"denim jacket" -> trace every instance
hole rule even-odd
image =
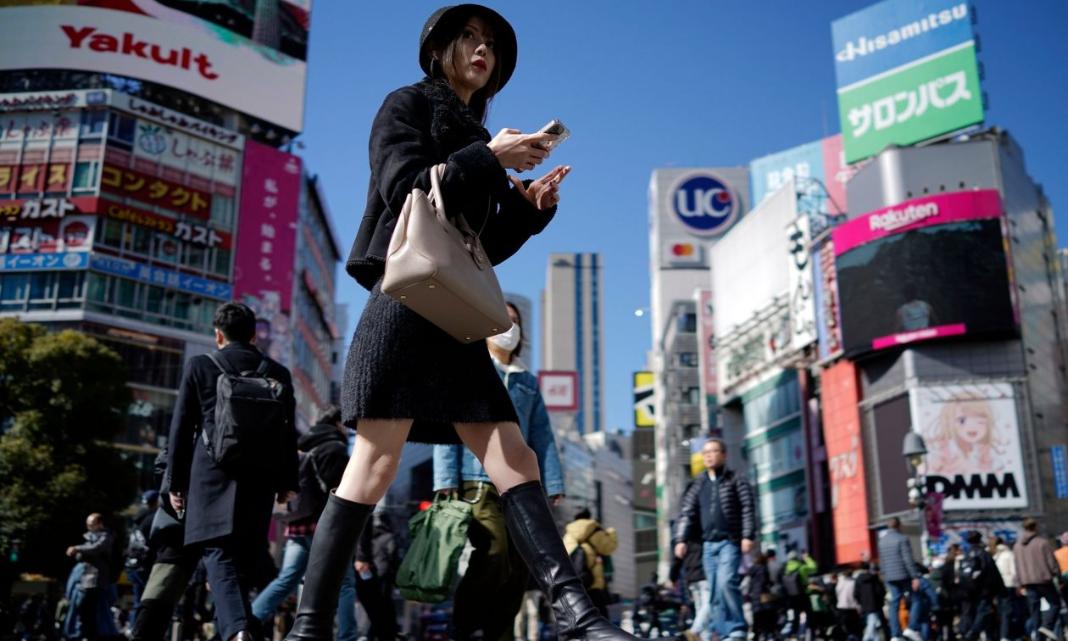
[[[547,494],[551,496],[565,493],[563,475],[554,435],[535,376],[528,371],[517,357],[507,366],[496,364],[517,412],[520,429],[526,442],[534,451],[538,459],[543,485]],[[433,461],[434,490],[459,487],[461,481],[490,481],[484,468],[471,451],[460,445],[434,445]]]

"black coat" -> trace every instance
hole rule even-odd
[[[885,603],[886,589],[879,576],[869,571],[865,571],[858,574],[855,579],[854,590],[854,596],[860,608],[861,615],[866,615],[870,613],[881,613]]]
[[[718,484],[720,503],[728,525],[729,539],[735,542],[745,539],[755,540],[757,527],[754,494],[747,480],[725,467]],[[680,514],[676,526],[673,539],[673,543],[695,540],[703,540],[702,519],[700,512],[700,494],[704,486],[711,482],[706,473],[700,476],[699,481],[691,484],[682,498]]]
[[[275,493],[299,490],[295,418],[295,404],[290,373],[285,367],[271,360],[266,375],[284,384],[287,404],[287,438],[281,468],[268,476],[251,472],[233,473],[218,466],[210,457],[200,437],[200,430],[205,425],[213,425],[216,399],[216,384],[220,371],[205,354],[188,360],[181,383],[170,430],[169,453],[165,484],[171,492],[186,493],[185,545],[233,535],[244,541],[265,541]],[[265,355],[249,344],[230,343],[219,353],[223,361],[238,371],[256,370]]]
[[[317,521],[327,503],[329,492],[339,485],[349,458],[346,438],[335,426],[326,424],[317,424],[299,439],[298,446],[301,453],[299,470],[300,482],[299,496],[290,505],[290,510],[285,519],[294,524],[303,524]]]
[[[514,188],[496,157],[486,144],[492,138],[445,82],[425,80],[399,89],[387,96],[373,122],[369,147],[371,176],[365,211],[346,265],[347,272],[367,289],[371,289],[383,273],[386,254],[397,218],[408,195],[415,186],[430,193],[429,168],[444,161],[447,165],[442,182],[443,195],[449,216],[463,215],[474,231],[482,230],[481,239],[490,261],[496,265],[513,255],[529,237],[543,230],[555,213],[555,207],[539,211]]]

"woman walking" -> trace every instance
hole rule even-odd
[[[324,641],[332,637],[331,622],[341,577],[352,558],[355,543],[373,508],[393,481],[404,442],[463,443],[478,457],[499,492],[509,537],[553,606],[561,638],[623,641],[634,638],[613,627],[593,606],[568,558],[554,524],[540,479],[537,458],[523,439],[512,402],[482,341],[464,345],[380,291],[384,260],[396,218],[413,186],[430,192],[430,167],[445,162],[442,190],[449,216],[463,216],[472,229],[482,230],[481,241],[493,263],[504,261],[550,222],[559,199],[558,186],[570,168],[558,167],[528,184],[507,175],[507,170],[530,170],[548,157],[543,145],[554,139],[550,134],[525,135],[508,128],[491,138],[482,125],[490,99],[507,83],[516,65],[517,44],[512,26],[495,11],[474,4],[438,9],[423,28],[418,59],[427,79],[389,94],[375,119],[370,140],[371,181],[367,206],[346,270],[371,292],[350,350],[343,385],[343,421],[357,430],[353,452],[340,485],[323,512],[312,544],[305,586],[289,641]]]

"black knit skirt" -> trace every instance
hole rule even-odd
[[[345,366],[342,394],[343,422],[354,429],[360,419],[415,419],[407,440],[422,443],[460,443],[459,438],[453,426],[454,422],[519,422],[508,393],[489,355],[485,341],[463,344],[380,290],[381,281],[374,286],[356,329]]]

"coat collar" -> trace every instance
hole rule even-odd
[[[445,156],[475,142],[488,142],[491,138],[490,134],[475,117],[468,107],[459,98],[446,81],[425,78],[415,86],[429,99],[431,110],[431,123],[430,132],[440,154]]]

